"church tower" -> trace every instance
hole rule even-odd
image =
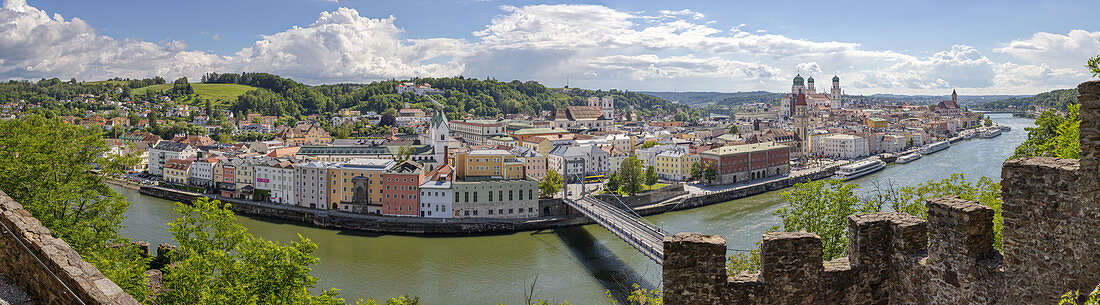
[[[436,109],[436,110],[430,121],[430,132],[431,139],[430,143],[433,149],[433,156],[436,162],[433,166],[440,166],[447,163],[447,153],[449,141],[449,124],[446,118],[443,114],[442,107]],[[435,170],[433,168],[428,170]]]
[[[797,94],[794,105],[795,109],[793,120],[794,121],[795,131],[799,139],[799,150],[797,154],[799,158],[805,158],[808,154],[809,139],[808,138],[808,118],[806,96],[805,94],[801,92]]]
[[[602,115],[603,119],[614,120],[613,101],[613,97],[609,96],[606,96],[602,98],[600,100]]]
[[[842,97],[842,93],[840,85],[840,80],[838,76],[834,75],[832,79],[832,83],[831,94],[830,98],[836,100],[840,100]]]
[[[953,89],[953,91],[951,95],[951,98],[953,102],[957,103],[957,94],[955,89]]]
[[[799,93],[805,90],[804,82],[804,78],[800,76],[800,74],[794,78],[791,90],[792,98],[798,94]]]
[[[817,93],[815,86],[815,82],[813,77],[812,76],[807,79],[807,87],[808,85],[807,91],[812,94],[815,93]]]

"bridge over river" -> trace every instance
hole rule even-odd
[[[647,257],[658,264],[663,264],[663,239],[666,233],[662,230],[644,219],[624,205],[620,207],[591,197],[586,197],[576,200],[567,199],[566,203],[629,244],[641,252]]]

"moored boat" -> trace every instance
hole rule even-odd
[[[834,179],[838,179],[847,181],[881,170],[885,168],[886,163],[877,158],[870,158],[872,159],[857,162],[855,163],[842,166],[837,170],[832,178]]]
[[[950,147],[950,142],[946,141],[940,141],[928,145],[923,147],[919,150],[921,154],[927,155],[941,151]]]
[[[919,153],[913,153],[898,158],[895,162],[895,163],[902,164],[908,163],[919,159],[922,157]]]

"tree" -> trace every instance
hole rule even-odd
[[[1025,157],[1046,156],[1068,159],[1080,158],[1080,152],[1079,127],[1080,123],[1079,112],[1079,104],[1069,104],[1064,114],[1054,110],[1048,110],[1042,113],[1035,123],[1035,127],[1024,128],[1028,131],[1028,138],[1022,143],[1016,147],[1014,155],[1010,159]]]
[[[182,215],[169,225],[169,231],[180,246],[168,255],[172,263],[165,268],[162,281],[164,292],[157,297],[157,304],[343,304],[336,289],[323,290],[318,296],[309,291],[316,286],[318,279],[311,276],[311,265],[317,264],[319,260],[312,255],[318,245],[299,235],[297,241],[285,244],[265,240],[252,236],[236,219],[228,204],[221,206],[219,201],[203,197],[188,205],[177,202],[176,211]]]
[[[690,171],[691,179],[693,180],[697,180],[701,179],[703,174],[703,170],[699,163],[700,162],[693,162],[691,166]]]
[[[1087,60],[1087,62],[1085,66],[1089,71],[1092,75],[1094,77],[1100,76],[1100,55],[1091,58]]]
[[[731,124],[729,129],[728,132],[730,134],[734,135],[738,135],[739,133],[739,126],[735,124]]]
[[[621,162],[619,173],[623,191],[630,195],[635,195],[643,190],[643,186],[646,180],[644,165],[637,157],[633,155]]]
[[[881,205],[862,202],[852,191],[858,186],[851,184],[847,184],[840,180],[821,180],[797,184],[794,188],[781,194],[783,198],[789,204],[772,213],[782,218],[782,229],[789,232],[804,231],[816,233],[820,236],[823,244],[823,259],[827,261],[846,255],[848,243],[847,236],[848,216],[881,211]]]
[[[609,176],[605,186],[606,189],[614,194],[618,194],[620,187],[621,187],[620,176],[618,172],[612,172]]]
[[[413,147],[409,146],[401,146],[398,151],[398,152],[395,156],[395,161],[399,162],[403,162],[409,159],[413,153],[415,149]]]
[[[985,126],[993,126],[994,123],[992,119],[988,117],[986,117],[985,119],[984,117],[983,124]]]
[[[545,177],[540,181],[539,186],[540,192],[542,197],[547,198],[551,197],[555,194],[560,191],[562,186],[563,182],[562,176],[552,169],[548,169]]]
[[[394,115],[392,114],[387,113],[382,115],[378,124],[380,126],[391,126],[396,125],[396,119]]]
[[[642,148],[650,148],[655,146],[658,144],[657,141],[647,141],[643,143]]]
[[[657,183],[658,181],[658,176],[656,172],[655,168],[652,164],[646,168],[645,174],[644,172],[645,178],[645,184],[649,186],[651,186]]]
[[[708,164],[705,169],[704,172],[704,177],[708,182],[709,183],[713,184],[714,180],[718,179],[717,178],[717,173],[715,167],[710,164]]]
[[[995,233],[994,248],[1002,250],[1001,238],[1002,240],[1001,230],[1003,225],[1001,188],[1000,184],[987,177],[982,177],[975,183],[968,182],[964,174],[957,173],[939,181],[929,180],[914,186],[904,187],[896,191],[889,189],[875,191],[876,195],[864,200],[889,204],[893,210],[907,213],[922,219],[927,219],[927,211],[926,200],[947,196],[957,196],[965,200],[973,200],[994,210],[993,228]]]
[[[130,241],[118,234],[129,202],[107,186],[100,175],[93,172],[97,168],[104,174],[115,175],[138,161],[134,156],[109,154],[102,131],[75,126],[56,119],[47,119],[40,115],[31,115],[21,120],[0,120],[0,189],[20,204],[57,237],[63,240],[80,254],[82,258],[98,268],[108,278],[140,301],[148,294],[144,272],[149,260],[141,258],[135,247],[111,247],[116,244],[129,245]]]

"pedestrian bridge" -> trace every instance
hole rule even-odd
[[[659,265],[663,263],[663,239],[666,233],[646,221],[625,206],[619,207],[591,197],[586,197],[578,200],[565,200],[567,204],[605,228],[641,252]]]

